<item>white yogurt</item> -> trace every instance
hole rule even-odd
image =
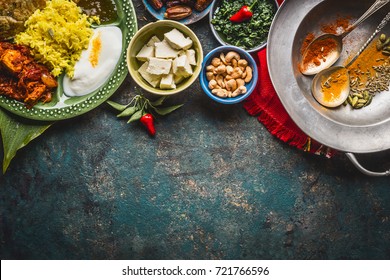
[[[88,49],[83,51],[79,60],[75,65],[74,77],[71,80],[66,74],[63,83],[64,91],[65,95],[70,97],[77,96],[82,96],[90,93],[102,86],[107,80],[115,69],[121,55],[122,49],[122,31],[117,27],[109,26],[96,28],[90,41]]]

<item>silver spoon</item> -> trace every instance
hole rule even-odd
[[[344,32],[340,34],[324,34],[318,37],[312,41],[306,49],[304,53],[299,67],[302,74],[307,75],[314,75],[327,68],[334,64],[338,59],[342,51],[343,45],[342,41],[344,37],[345,37],[359,25],[377,11],[389,2],[390,0],[376,0],[372,6],[357,20]],[[330,40],[334,41],[335,48],[327,54],[323,58],[318,60],[316,64],[311,62],[304,63],[306,57],[316,44],[318,44],[324,40]]]
[[[324,106],[329,107],[336,107],[342,104],[347,98],[349,94],[350,90],[350,80],[349,75],[347,69],[352,64],[371,42],[374,38],[390,20],[390,11],[377,27],[373,34],[369,38],[360,49],[358,52],[346,66],[334,66],[323,70],[318,73],[314,78],[312,82],[311,90],[314,97],[318,102]],[[325,82],[332,76],[332,74],[337,71],[343,72],[340,74],[346,75],[345,83],[341,87],[342,89],[337,97],[330,102],[324,99],[324,95],[323,88]]]

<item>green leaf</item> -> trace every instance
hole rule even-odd
[[[153,108],[157,114],[162,115],[166,115],[170,113],[183,106],[185,104],[179,104],[181,105],[169,106],[171,107],[157,108]]]
[[[166,96],[162,96],[164,97],[161,97],[158,99],[152,102],[149,103],[153,106],[158,106],[162,105],[162,104],[166,98]]]
[[[143,113],[143,112],[144,111],[140,110],[136,112],[135,112],[128,121],[127,123],[130,123],[138,120],[142,117]]]
[[[132,115],[136,112],[137,108],[136,106],[131,106],[133,107],[129,107],[124,110],[119,114],[118,113],[117,117],[128,117]]]
[[[108,104],[112,107],[117,110],[122,111],[126,109],[128,105],[124,105],[111,101],[107,101]]]
[[[4,151],[3,168],[3,173],[5,173],[11,161],[15,156],[17,151],[22,148],[26,146],[29,142],[41,135],[44,131],[52,125],[52,123],[42,122],[35,122],[20,118],[5,112],[3,109],[0,109],[0,131],[1,133]]]

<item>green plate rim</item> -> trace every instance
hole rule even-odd
[[[134,36],[138,29],[137,19],[134,7],[132,1],[126,0],[115,0],[118,14],[118,19],[111,23],[103,24],[99,26],[118,26],[122,31],[122,51],[121,56],[117,64],[115,69],[106,82],[98,89],[82,97],[68,97],[62,105],[60,98],[64,96],[62,88],[62,78],[58,78],[59,86],[57,90],[53,95],[57,95],[58,102],[54,105],[53,102],[45,104],[38,103],[32,109],[27,109],[24,103],[10,99],[4,96],[0,96],[0,107],[1,107],[19,116],[29,119],[43,121],[54,121],[68,119],[84,114],[104,103],[107,99],[113,95],[123,82],[128,74],[128,70],[126,62],[127,51],[127,47],[132,37]]]

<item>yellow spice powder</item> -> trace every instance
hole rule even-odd
[[[321,82],[322,87],[323,99],[326,102],[332,102],[340,98],[341,92],[344,90],[348,83],[348,78],[347,69],[343,68],[341,68],[329,75],[328,77],[324,77]]]
[[[372,67],[383,65],[384,62],[388,57],[382,54],[382,52],[376,49],[376,41],[373,41],[359,56],[348,68],[350,76],[351,81],[358,79],[360,84],[363,86],[367,81],[370,76],[375,76],[375,71]]]

